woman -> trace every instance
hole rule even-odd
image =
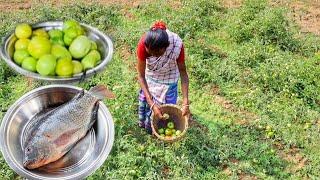
[[[139,126],[146,129],[148,133],[152,134],[150,117],[152,111],[157,119],[163,119],[162,113],[159,108],[159,105],[164,104],[177,104],[178,88],[178,81],[181,76],[181,83],[183,99],[182,110],[184,116],[189,116],[190,112],[189,107],[188,91],[189,81],[184,58],[185,57],[183,44],[181,38],[176,34],[168,30],[164,22],[156,22],[145,35],[143,35],[138,44],[137,51],[138,62],[137,64],[138,78],[141,89],[139,95]]]

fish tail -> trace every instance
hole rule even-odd
[[[98,85],[94,87],[89,90],[89,93],[98,98],[99,99],[105,99],[103,98],[113,99],[115,98],[115,94],[113,93],[109,90],[108,90],[106,86],[102,85]]]

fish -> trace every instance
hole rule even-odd
[[[40,168],[36,169],[42,172],[53,173],[59,171],[68,171],[69,167],[75,167],[75,165],[83,163],[91,152],[93,151],[95,140],[94,135],[95,137],[95,133],[93,129],[91,129],[87,134],[87,135],[80,140],[72,149],[61,158],[58,160],[43,166],[39,167]]]
[[[99,101],[105,98],[113,99],[116,96],[103,85],[99,85],[92,88],[86,93],[83,89],[69,101],[45,113],[35,117],[33,127],[26,133],[27,138],[23,144],[23,166],[29,170],[35,169],[56,161],[63,157],[67,153],[76,145],[78,141],[82,139],[92,127],[97,119],[97,117],[99,106]]]

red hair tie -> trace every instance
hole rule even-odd
[[[167,28],[166,29],[166,24],[162,21],[159,21],[155,22],[155,23],[151,28],[151,30],[155,31],[155,30],[159,29],[166,30]]]

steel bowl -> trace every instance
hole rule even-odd
[[[18,65],[13,61],[14,45],[17,39],[18,38],[14,35],[14,31],[13,31],[3,38],[0,53],[1,57],[12,69],[18,73],[35,79],[48,81],[52,83],[73,83],[81,80],[83,73],[76,74],[72,77],[45,76],[40,75],[40,74],[29,71],[24,69]],[[88,78],[101,71],[105,69],[106,65],[111,61],[113,53],[113,44],[110,38],[106,35],[100,31],[95,28],[88,25],[82,23],[81,25],[86,32],[86,34],[89,38],[97,43],[98,49],[101,55],[101,63],[92,69],[88,70],[85,77]],[[44,22],[32,25],[32,29],[43,28],[46,30],[57,29],[62,29],[63,25],[63,21],[47,21],[49,22]]]
[[[5,160],[12,169],[21,176],[30,179],[50,179],[54,180],[79,179],[83,179],[91,174],[103,164],[111,150],[114,140],[114,124],[110,112],[104,103],[100,101],[99,104],[98,117],[96,122],[86,136],[77,143],[67,154],[57,161],[35,170],[29,170],[23,167],[23,145],[25,138],[26,129],[28,129],[34,117],[40,113],[64,103],[69,100],[79,92],[81,88],[69,85],[50,85],[35,89],[29,92],[16,101],[10,108],[5,115],[2,121],[0,131],[0,148]]]

